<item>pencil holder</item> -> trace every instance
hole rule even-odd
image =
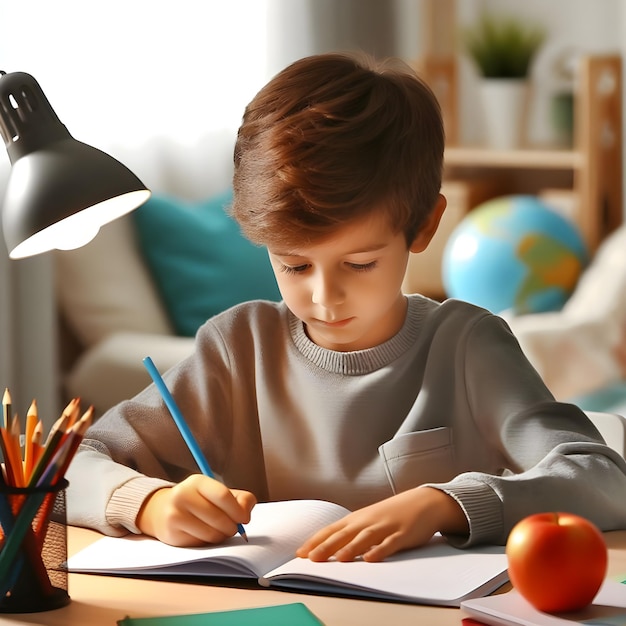
[[[20,613],[45,611],[61,607],[69,603],[67,571],[62,567],[67,558],[67,540],[65,492],[68,482],[64,480],[53,486],[30,488],[0,487],[0,613]]]

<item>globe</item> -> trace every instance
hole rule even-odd
[[[506,310],[516,314],[536,313],[560,310],[574,289],[579,278],[588,261],[588,253],[584,242],[576,227],[568,220],[533,195],[511,195],[493,199],[479,205],[466,215],[452,232],[444,247],[442,263],[442,277],[444,288],[448,297],[464,300],[485,308],[497,314]]]

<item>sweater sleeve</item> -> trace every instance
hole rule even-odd
[[[67,520],[69,524],[92,528],[107,535],[120,536],[130,532],[138,534],[140,532],[136,525],[137,514],[146,497],[162,487],[171,486],[170,481],[145,476],[132,469],[113,461],[108,455],[93,448],[88,443],[83,444],[67,472],[68,483]]]
[[[576,406],[555,401],[538,374],[527,360],[505,322],[496,316],[486,316],[476,323],[458,351],[457,358],[462,362],[469,413],[482,437],[492,442],[504,462],[501,473],[463,472],[449,482],[428,485],[441,489],[457,500],[467,515],[470,531],[468,538],[450,538],[461,546],[483,543],[504,544],[512,527],[525,516],[542,511],[569,511],[587,518],[604,531],[626,527],[626,499],[615,496],[626,492],[626,462],[617,452],[606,446],[601,436],[585,414]]]
[[[95,528],[111,536],[138,531],[135,521],[143,502],[154,490],[179,482],[189,475],[199,471],[195,462],[155,386],[151,384],[136,396],[113,407],[91,426],[68,471],[69,486],[67,492],[68,523]],[[212,466],[218,476],[229,451],[229,421],[227,372],[219,348],[219,339],[207,329],[197,337],[195,353],[165,373],[163,377]],[[220,438],[210,435],[217,432],[221,434]],[[212,370],[208,376],[209,360]]]
[[[200,470],[154,384],[150,385],[135,397],[120,403],[94,422],[68,471],[68,520],[70,524],[93,527],[107,534],[137,532],[136,517],[146,497],[159,488],[177,483]],[[217,478],[234,488],[249,490],[260,498],[267,495],[254,393],[246,390],[246,384],[253,390],[255,359],[254,339],[250,332],[250,317],[255,315],[260,304],[234,308],[208,321],[197,331],[194,353],[163,374],[163,378]],[[276,317],[275,309],[267,307],[268,313]],[[246,354],[246,359],[235,358],[239,354]],[[225,342],[224,331],[231,339]]]

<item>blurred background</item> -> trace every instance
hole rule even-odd
[[[555,129],[550,117],[550,98],[571,76],[563,76],[562,65],[580,53],[626,52],[626,4],[621,0],[462,0],[433,0],[439,6],[433,14],[432,0],[113,0],[85,2],[80,0],[31,0],[27,2],[0,0],[0,70],[29,72],[36,78],[61,120],[75,138],[102,149],[128,164],[149,187],[159,189],[163,183],[154,176],[150,161],[168,145],[172,155],[197,150],[199,144],[215,146],[215,158],[203,148],[206,159],[197,163],[197,171],[221,178],[228,176],[229,154],[244,107],[257,90],[276,72],[298,57],[324,51],[362,49],[377,55],[397,55],[412,63],[429,54],[455,55],[458,59],[458,142],[479,142],[483,128],[476,112],[478,72],[459,44],[458,31],[476,20],[483,10],[497,10],[541,23],[548,35],[532,66],[533,92],[527,131],[529,143],[548,146],[555,141]],[[37,397],[43,412],[57,413],[59,383],[53,266],[48,256],[9,262],[2,242],[0,249],[0,387],[10,386],[19,412],[23,414],[31,397]],[[0,155],[0,191],[8,173],[9,160]]]

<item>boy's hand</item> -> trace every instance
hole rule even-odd
[[[219,543],[237,533],[237,523],[245,524],[250,521],[250,513],[256,502],[255,496],[250,492],[238,490],[231,490],[217,480],[203,475],[194,474],[175,486],[161,489],[150,495],[144,503],[137,517],[137,525],[141,532],[154,537],[167,544],[178,546],[194,546]]]
[[[398,551],[425,545],[437,531],[463,535],[468,533],[467,519],[460,506],[452,497],[437,489],[426,487],[419,487],[396,495],[351,513],[340,520],[322,529],[305,542],[296,552],[297,556],[308,558],[314,561],[324,561],[334,556],[338,561],[350,561],[360,556],[366,561],[380,561]]]

